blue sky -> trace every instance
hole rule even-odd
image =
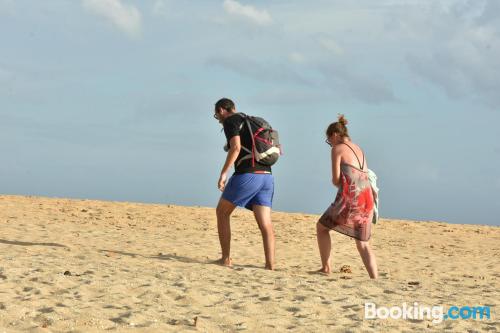
[[[240,111],[265,117],[280,132],[285,154],[273,170],[276,177],[275,210],[321,214],[336,194],[330,182],[329,147],[324,144],[324,131],[340,112],[346,115],[353,140],[364,148],[371,168],[379,175],[382,217],[500,225],[500,207],[496,195],[500,190],[500,130],[500,4],[497,0],[341,1],[236,1],[114,0],[50,1],[0,0],[0,193],[214,206],[220,196],[215,184],[225,156],[220,125],[212,118],[213,104],[221,97],[232,97]]]

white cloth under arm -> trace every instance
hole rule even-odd
[[[368,175],[372,190],[372,192],[374,200],[374,210],[372,222],[374,224],[376,224],[379,218],[379,194],[378,196],[379,189],[377,186],[377,176],[370,168],[368,171]]]

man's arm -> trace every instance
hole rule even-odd
[[[226,160],[222,169],[218,183],[219,190],[223,191],[224,189],[227,177],[227,174],[232,166],[238,158],[241,148],[241,144],[240,135],[235,135],[230,140],[230,148],[227,154]]]

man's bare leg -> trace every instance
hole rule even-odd
[[[263,242],[266,262],[265,268],[270,270],[274,270],[275,266],[275,240],[274,229],[272,224],[271,215],[271,208],[266,206],[253,205],[253,210],[255,218],[257,222],[262,235]]]
[[[369,274],[370,278],[375,279],[378,277],[378,272],[376,260],[374,252],[372,250],[368,241],[362,241],[356,240],[356,244],[358,251],[367,270]]]
[[[218,232],[222,253],[222,258],[218,262],[225,266],[231,266],[232,262],[230,256],[231,229],[230,228],[230,217],[236,206],[221,197],[218,204],[216,209],[217,221]]]
[[[331,253],[331,244],[330,229],[329,229],[318,222],[317,225],[317,240],[321,259],[322,267],[319,272],[327,274],[331,273],[330,255]]]

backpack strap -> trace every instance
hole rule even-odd
[[[253,135],[253,133],[249,119],[249,116],[244,113],[240,112],[236,113],[243,118],[243,121],[240,126],[239,131],[241,131],[245,125],[248,127],[249,133],[252,143],[252,148],[251,150],[246,147],[242,145],[241,146],[242,150],[244,150],[247,154],[237,161],[236,166],[239,166],[241,162],[242,162],[251,158],[252,160],[252,167],[256,166],[255,165],[255,160],[254,149],[255,143]]]
[[[248,152],[248,154],[240,159],[236,164],[236,166],[239,166],[242,161],[247,160],[251,158],[252,158],[252,153],[247,149],[243,147],[241,147],[245,149],[244,150]]]
[[[251,138],[252,144],[252,151],[250,152],[252,160],[252,167],[255,167],[255,140],[253,134],[253,133],[249,119],[249,117],[245,115],[245,118],[244,118],[249,131],[249,134]],[[245,148],[245,152],[249,150]]]
[[[247,155],[246,155],[239,160],[236,165],[237,166],[239,166],[242,161],[249,159],[253,157],[252,151],[242,145],[241,144],[242,151],[243,149],[246,153],[247,151]]]

